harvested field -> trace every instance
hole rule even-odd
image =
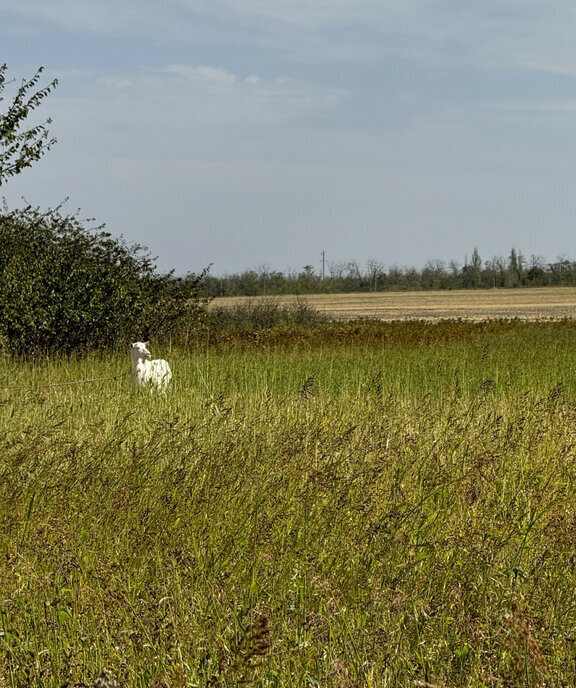
[[[269,302],[284,304],[293,303],[303,297],[310,306],[339,320],[349,320],[359,318],[368,318],[386,321],[419,319],[432,321],[459,318],[476,321],[505,318],[518,318],[524,320],[552,320],[576,317],[576,287],[545,287],[541,288],[436,291],[392,292],[337,294],[318,294],[302,296],[246,297],[226,297],[214,299],[213,304],[218,307],[234,307],[248,303]]]

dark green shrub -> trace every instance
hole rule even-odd
[[[104,231],[102,226],[87,229],[75,215],[63,215],[60,208],[44,211],[29,206],[23,209],[9,211],[6,207],[0,218],[0,343],[5,349],[18,354],[32,354],[48,351],[68,352],[122,346],[134,339],[160,339],[188,332],[190,325],[198,320],[203,312],[203,302],[197,297],[200,277],[190,276],[183,280],[174,279],[171,274],[159,274],[147,250],[139,245],[130,245]]]

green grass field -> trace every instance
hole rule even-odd
[[[174,384],[165,398],[130,390],[127,356],[22,362],[0,359],[0,686],[90,686],[104,666],[122,687],[251,686],[575,686],[576,680],[576,325],[568,321],[556,323],[327,324],[311,332],[230,340],[182,351],[152,350],[171,361]],[[110,376],[118,379],[71,385],[54,384]]]

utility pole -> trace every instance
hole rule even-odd
[[[323,249],[321,256],[322,254],[322,281],[324,281],[325,277],[325,252]]]

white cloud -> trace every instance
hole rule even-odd
[[[211,84],[225,86],[231,86],[237,83],[237,79],[235,75],[222,69],[206,66],[200,66],[196,67],[185,65],[171,65],[158,71],[177,76],[192,81],[199,80]]]
[[[246,77],[238,76],[218,67],[174,64],[166,67],[116,75],[68,77],[64,94],[59,88],[46,104],[46,111],[53,117],[53,131],[60,141],[59,147],[67,148],[74,156],[145,159],[209,159],[251,154],[250,142],[268,140],[272,150],[276,149],[278,139],[302,128],[330,127],[349,95],[344,89],[324,87],[287,78],[265,79],[253,74]]]

